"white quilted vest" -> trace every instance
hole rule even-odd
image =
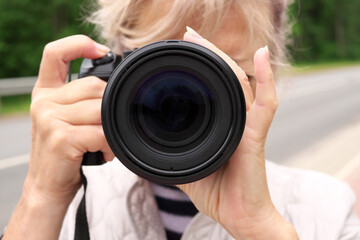
[[[351,210],[355,200],[354,194],[346,184],[338,181],[326,175],[314,172],[288,168],[267,161],[266,165],[268,181],[271,197],[276,207],[285,218],[292,223],[302,240],[360,240],[360,221]],[[88,188],[86,198],[87,214],[91,240],[165,240],[165,233],[158,213],[157,206],[148,182],[136,176],[116,160],[101,166],[85,166],[84,171],[88,181]],[[182,236],[182,240],[195,240],[199,239],[216,240],[228,240],[233,239],[219,224],[199,212],[192,220]],[[74,239],[74,231],[76,211],[83,194],[83,188],[81,188],[76,195],[66,214],[59,239]]]

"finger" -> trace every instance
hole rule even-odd
[[[63,105],[56,112],[57,118],[68,123],[72,125],[101,125],[101,109],[102,99],[91,99],[77,102],[73,104]]]
[[[76,146],[80,149],[82,153],[90,152],[94,152],[101,151],[106,161],[111,161],[114,157],[114,155],[111,150],[105,138],[103,130],[101,125],[81,125],[83,126],[78,126],[74,127],[74,134],[71,134],[72,141],[77,144]]]
[[[106,82],[94,76],[90,76],[68,83],[57,89],[53,96],[57,103],[64,104],[72,104],[80,101],[92,99],[102,99],[104,91],[106,86]]]
[[[108,162],[114,160],[115,156],[113,152],[111,151],[109,152],[103,152],[103,156],[105,161]]]
[[[259,49],[255,54],[254,59],[255,74],[257,79],[256,88],[256,94],[254,103],[252,106],[249,117],[252,117],[258,120],[251,123],[259,132],[266,135],[269,128],[273,119],[275,112],[278,106],[278,101],[276,93],[276,88],[270,63],[269,56],[269,52],[267,47]]]
[[[249,109],[254,100],[254,98],[247,75],[246,74],[229,56],[219,49],[213,44],[207,40],[203,38],[191,28],[187,27],[187,31],[184,35],[184,40],[196,43],[205,47],[209,49],[221,57],[232,69],[236,75],[243,89],[244,94],[246,100],[247,110]]]
[[[270,108],[277,105],[278,100],[276,93],[276,86],[274,81],[273,74],[270,64],[268,46],[260,49],[255,53],[254,60],[255,73],[257,81],[256,88],[255,104],[262,106],[267,106]]]
[[[77,35],[64,38],[50,43],[45,46],[41,63],[39,72],[39,76],[38,81],[36,84],[37,87],[58,87],[64,84],[68,70],[68,62],[76,59],[81,57],[88,58],[99,58],[105,55],[110,50],[105,46],[101,45],[97,43],[88,37],[83,35]]]

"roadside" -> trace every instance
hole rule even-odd
[[[10,79],[16,82],[19,80],[22,81],[27,80],[19,86],[16,84],[16,88],[21,88],[14,91],[24,94],[23,95],[7,96],[1,96],[1,88],[7,87],[9,86],[2,86],[5,84],[1,84],[4,79],[0,79],[0,118],[11,115],[21,114],[25,114],[29,112],[31,100],[30,89],[31,89],[29,84],[35,84],[36,78],[35,76],[33,77],[18,78]],[[303,75],[312,74],[321,74],[322,72],[334,70],[343,69],[359,66],[360,68],[360,61],[343,61],[341,62],[315,63],[307,64],[295,64],[289,68],[285,68],[285,72],[280,74],[280,78],[284,78],[286,83],[286,79]],[[77,79],[77,73],[72,74],[72,79]],[[26,85],[25,89],[21,89],[22,87],[21,85]],[[10,80],[9,78],[4,80]]]
[[[352,188],[356,196],[357,201],[354,210],[360,218],[360,150],[359,146],[360,132],[360,121],[338,130],[295,156],[284,162],[285,165],[293,167],[319,171],[333,176],[340,180],[348,183]]]
[[[280,105],[272,127],[269,134],[268,155],[284,165],[323,172],[348,183],[354,191],[357,199],[354,209],[360,218],[360,149],[359,145],[360,135],[360,99],[359,95],[360,85],[360,65],[356,64],[344,66],[340,64],[330,69],[320,65],[301,69],[295,69],[295,74],[278,82],[278,92]]]
[[[322,63],[302,64],[294,64],[290,73],[293,75],[299,75],[313,73],[317,72],[317,73],[330,70],[341,69],[347,68],[349,67],[360,66],[360,61],[342,61],[340,62],[332,62]]]
[[[17,114],[15,115],[9,115],[0,117],[0,163],[4,159],[15,157],[20,155],[25,154],[30,152],[31,142],[31,129],[30,118],[29,114]]]
[[[1,97],[0,106],[0,117],[2,118],[8,116],[16,115],[21,114],[26,114],[30,111],[31,95],[29,94],[24,94],[26,95],[9,96],[5,96]]]
[[[344,127],[329,135],[325,138],[309,147],[287,160],[285,164],[289,166],[310,169],[326,173],[343,180],[349,175],[352,169],[347,170],[343,170],[347,164],[351,163],[354,164],[353,161],[360,164],[360,150],[359,146],[360,132],[360,121],[358,122]]]

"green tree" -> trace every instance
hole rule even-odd
[[[84,23],[82,16],[85,15],[81,6],[88,6],[95,1],[85,0],[55,0],[51,1],[39,0],[1,0],[0,5],[0,78],[35,75],[36,76],[44,45],[49,42],[65,36],[81,33],[92,36],[92,26]],[[308,62],[331,61],[360,59],[360,0],[318,0],[314,1],[296,0],[290,8],[290,12],[295,22],[293,29],[294,43],[290,48],[296,62]],[[78,68],[75,64],[74,70]]]
[[[91,31],[91,26],[83,24],[83,20],[80,13],[82,0],[65,1],[57,0],[53,1],[37,0],[13,0],[9,1],[0,1],[0,78],[22,76],[37,75],[39,65],[41,58],[43,47],[49,42],[62,37],[74,34],[89,34]]]
[[[295,43],[291,50],[296,61],[305,62],[331,61],[344,60],[360,59],[360,20],[359,16],[360,8],[360,1],[346,0],[320,0],[314,1],[296,0],[290,9],[291,15],[294,16],[295,23],[293,29]]]

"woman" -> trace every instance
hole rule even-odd
[[[173,229],[172,218],[161,212],[161,202],[154,195],[175,200],[186,200],[182,193],[173,195],[155,184],[151,184],[131,173],[116,160],[99,167],[83,169],[88,178],[87,207],[91,239],[165,239],[165,230],[168,238],[199,239],[318,239],[355,239],[359,236],[358,221],[350,211],[354,198],[348,187],[328,177],[319,174],[289,169],[265,162],[265,147],[266,137],[278,104],[272,70],[281,62],[284,47],[282,26],[284,19],[285,3],[281,1],[226,0],[179,1],[156,0],[144,1],[127,1],[105,0],[99,2],[99,10],[93,14],[92,21],[99,25],[101,33],[113,50],[119,54],[124,50],[142,46],[151,42],[164,39],[182,39],[202,45],[215,52],[227,62],[236,74],[244,91],[247,107],[247,121],[243,137],[236,151],[226,165],[208,177],[196,182],[177,186],[187,194],[199,212],[194,217],[178,218],[179,229]],[[89,77],[65,84],[68,62],[79,57],[96,58],[104,56],[110,49],[84,36],[73,36],[48,44],[45,48],[39,74],[39,78],[33,91],[31,111],[32,125],[32,146],[29,172],[25,182],[22,196],[5,233],[4,239],[71,239],[74,235],[75,214],[81,195],[80,169],[83,153],[88,152],[102,151],[106,161],[112,160],[113,155],[107,144],[101,127],[100,108],[102,96],[106,83],[95,77]],[[327,209],[336,203],[340,206],[331,215]],[[190,28],[184,29],[188,25],[199,31],[206,39]]]

